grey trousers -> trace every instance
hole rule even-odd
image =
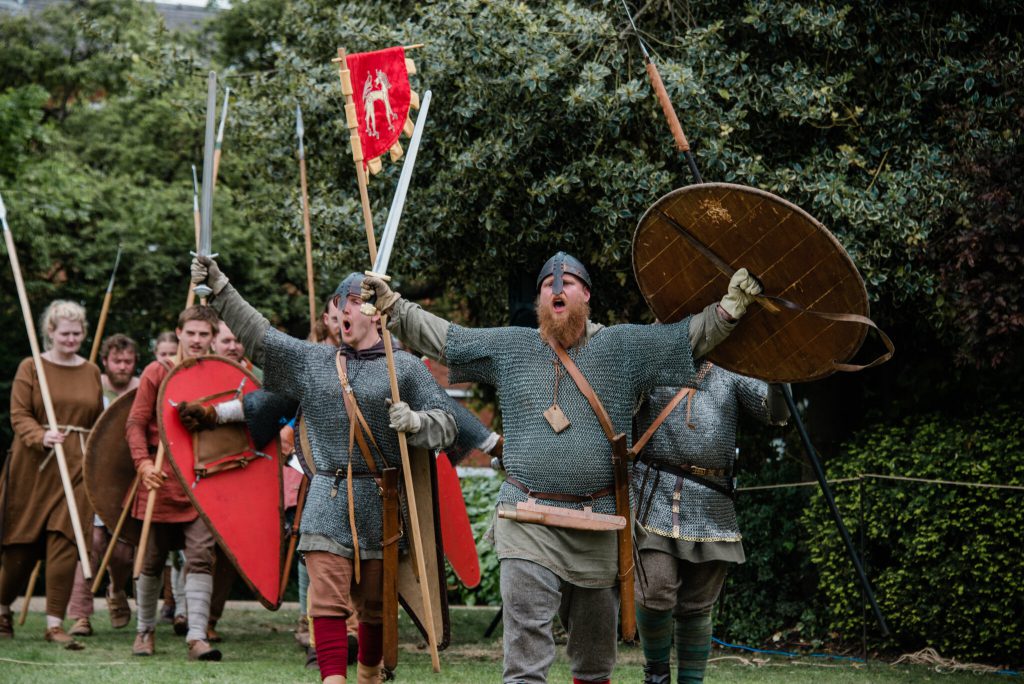
[[[587,681],[602,681],[610,679],[616,658],[619,601],[617,586],[598,589],[583,588],[566,582],[539,564],[519,559],[505,559],[500,561],[500,585],[503,604],[503,638],[504,660],[503,683],[508,684],[544,684],[556,651],[552,628],[556,612],[568,634],[567,652],[573,677]]]
[[[640,563],[635,570],[635,601],[649,610],[662,611],[672,609],[676,618],[690,617],[709,613],[719,597],[729,563],[722,561],[711,561],[700,563],[692,563],[663,552],[643,549],[640,553]]]

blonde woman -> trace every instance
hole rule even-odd
[[[83,648],[62,627],[73,584],[78,557],[70,515],[52,448],[62,443],[83,529],[87,529],[93,516],[85,492],[82,469],[85,441],[94,422],[103,410],[102,388],[99,368],[78,354],[87,330],[85,309],[72,301],[56,300],[45,309],[40,325],[45,349],[42,359],[58,425],[48,425],[37,374],[31,357],[24,359],[18,367],[11,391],[11,420],[15,436],[0,495],[3,517],[3,531],[0,543],[0,638],[13,638],[11,604],[25,590],[28,578],[37,560],[44,560],[46,593],[46,640],[73,650]]]

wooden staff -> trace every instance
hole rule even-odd
[[[307,183],[306,162],[304,148],[304,129],[300,105],[296,105],[296,130],[298,141],[298,153],[300,172],[300,179],[305,247],[305,251],[310,320],[310,339],[315,342],[319,341],[316,334],[317,307],[314,290],[314,275],[312,255],[312,242]]]
[[[410,550],[419,579],[424,612],[424,624],[430,650],[433,672],[440,672],[440,665],[433,613],[429,592],[418,513],[415,498],[407,440],[404,432],[397,432],[410,519]],[[337,60],[342,91],[346,99],[346,119],[351,131],[350,139],[359,186],[371,268],[372,269],[377,257],[377,249],[373,226],[372,212],[369,201],[361,145],[356,127],[357,122],[350,74],[347,67],[347,55],[345,49],[339,47]],[[387,328],[387,316],[381,314],[381,326],[388,367],[392,401],[398,403],[400,397],[391,336]]]
[[[854,567],[863,591],[870,605],[884,637],[888,637],[890,633],[888,626],[877,602],[874,591],[836,505],[822,465],[801,418],[789,387],[783,384],[783,393],[792,417],[796,425],[810,462],[815,471],[823,495]],[[623,6],[644,55],[646,69],[678,150],[683,153],[696,183],[704,183],[672,104],[656,66],[647,49],[626,3],[622,0]],[[760,296],[754,299],[774,313],[779,311],[767,298]]]
[[[93,344],[90,353],[89,362],[95,364],[97,359],[112,297],[112,291],[118,266],[122,251],[122,247],[120,244],[117,251],[113,268],[103,301],[99,318],[94,336]]]
[[[37,560],[29,579],[28,586],[24,599],[18,622],[19,626],[24,625],[29,609],[29,604],[34,592],[35,586],[41,570],[42,560]]]
[[[93,584],[91,588],[91,593],[94,594],[99,590],[106,569],[109,563],[118,542],[118,538],[128,515],[134,503],[140,482],[140,478],[137,474],[134,479],[124,506],[113,531],[109,543],[99,566],[96,572]]]
[[[300,486],[297,499],[296,511],[293,520],[290,531],[290,538],[288,548],[286,554],[279,595],[283,595],[286,589],[290,576],[290,571],[296,547],[303,510],[308,491],[309,479],[303,476]]]
[[[36,335],[35,327],[12,234],[6,219],[6,208],[0,195],[0,219],[9,256],[31,349],[47,420],[51,429],[56,429],[57,421]],[[55,443],[53,447],[68,507],[77,548],[85,579],[92,579],[87,549],[83,534],[73,487],[62,443]]]

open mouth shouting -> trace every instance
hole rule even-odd
[[[352,329],[352,322],[348,317],[343,317],[342,322],[342,329],[343,333],[350,333]]]
[[[567,305],[565,300],[562,295],[555,295],[552,297],[551,304],[552,309],[557,315],[566,311]]]

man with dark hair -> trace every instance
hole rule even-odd
[[[101,380],[105,408],[116,399],[139,385],[135,372],[138,359],[136,342],[126,335],[118,333],[104,339],[100,348],[100,356],[103,368]],[[124,588],[130,577],[134,547],[120,540],[113,540],[116,545],[108,564],[109,582],[106,597],[112,627],[119,629],[130,623],[131,612]],[[93,632],[90,619],[93,613],[93,596],[90,583],[85,580],[80,563],[76,575],[68,612],[74,623],[69,632],[72,636],[90,636]],[[93,571],[97,570],[112,538],[111,533],[98,516],[94,514],[90,558]]]
[[[175,476],[169,457],[164,459],[161,471],[155,467],[154,458],[160,439],[157,424],[157,401],[160,387],[171,370],[155,360],[142,373],[139,388],[126,424],[126,435],[141,483],[132,513],[137,520],[144,518],[149,491],[157,490],[149,542],[136,590],[138,628],[132,654],[146,657],[154,653],[154,633],[163,572],[168,550],[184,548],[186,559],[186,601],[188,617],[187,647],[189,660],[219,661],[222,653],[208,644],[207,637],[215,540]],[[182,358],[195,358],[207,354],[218,329],[219,320],[213,309],[207,306],[192,306],[179,315],[176,333]]]
[[[556,652],[551,627],[557,613],[569,634],[567,646],[574,682],[609,682],[616,659],[619,561],[616,532],[532,524],[515,521],[517,505],[530,499],[553,513],[566,508],[601,514],[616,514],[611,436],[624,432],[629,439],[634,409],[651,388],[659,384],[684,385],[694,378],[694,361],[726,337],[760,288],[743,268],[734,276],[722,301],[674,325],[599,325],[588,320],[592,281],[582,262],[560,251],[545,264],[537,277],[537,308],[540,330],[519,327],[471,329],[452,324],[399,297],[383,279],[371,275],[364,279],[362,297],[390,316],[389,328],[412,346],[449,366],[451,382],[474,381],[493,385],[499,393],[505,440],[502,460],[508,476],[500,489],[494,533],[504,611],[504,682],[543,683]]]

